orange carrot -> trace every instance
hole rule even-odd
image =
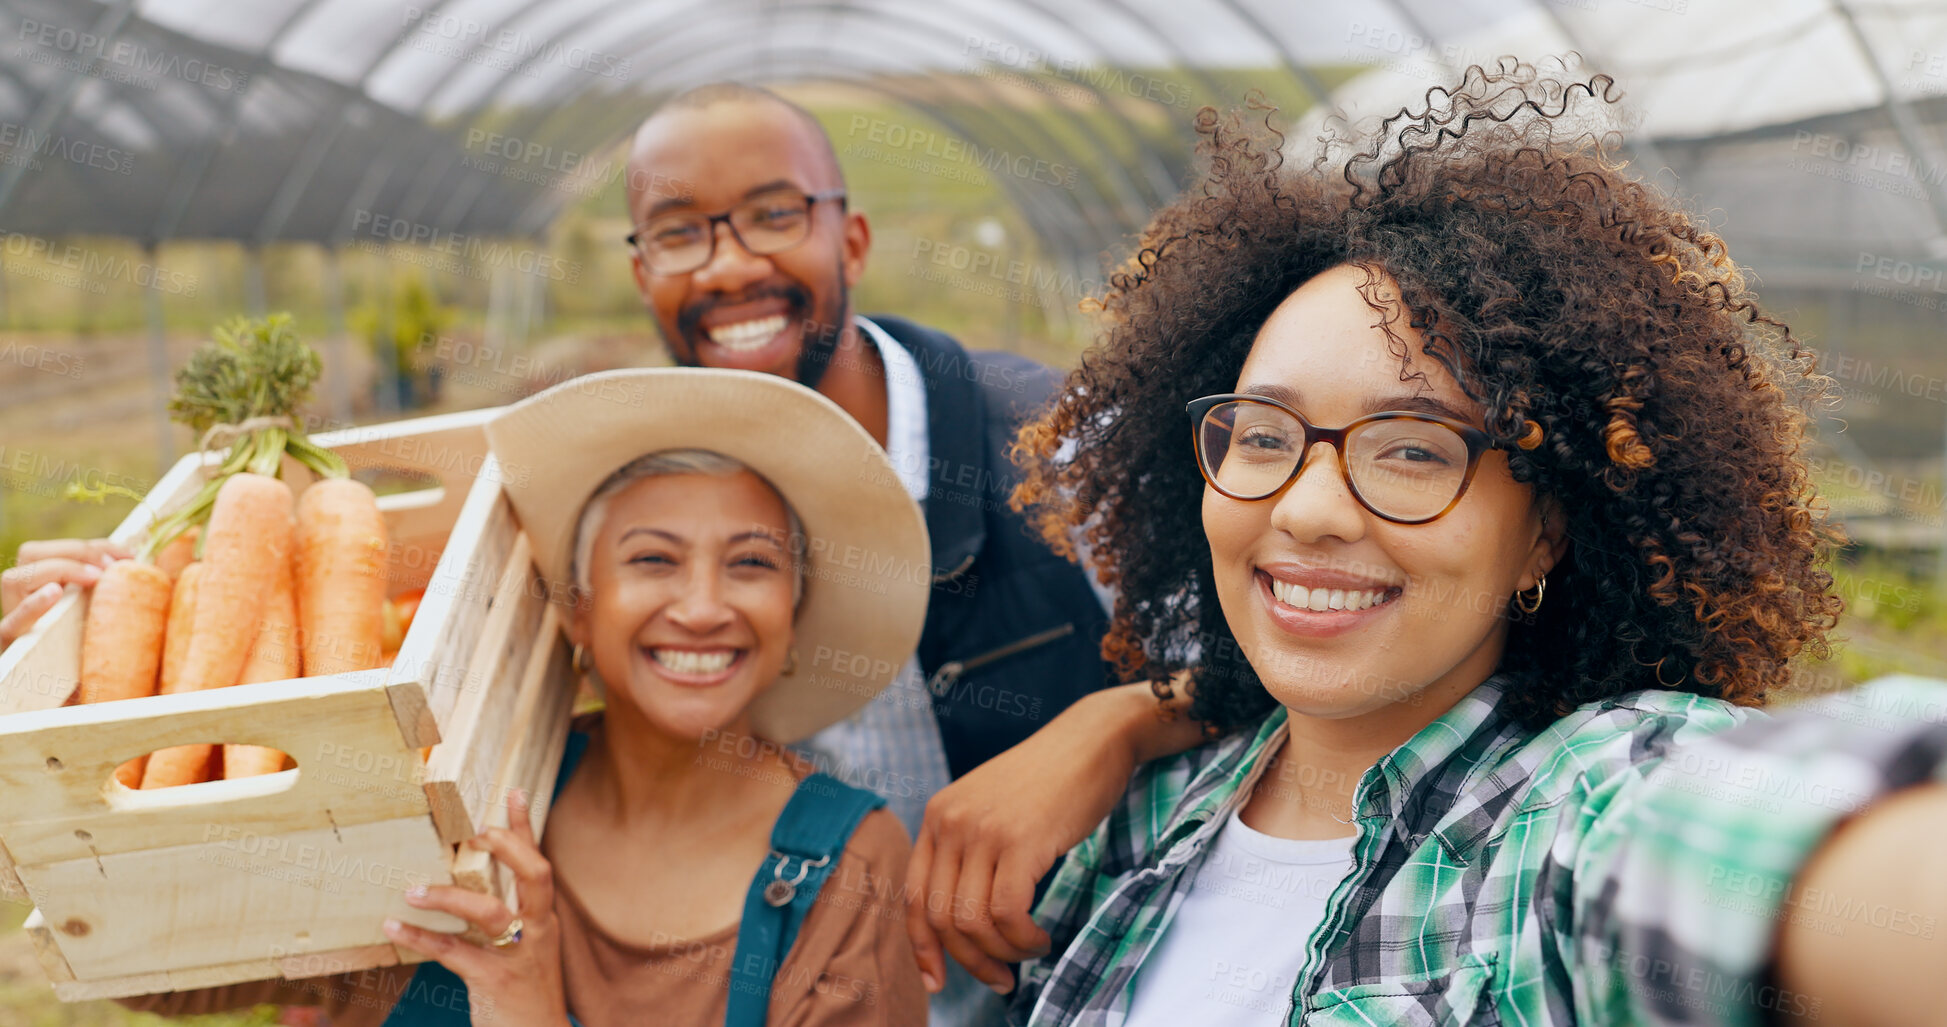
[[[92,703],[152,695],[157,689],[171,583],[165,572],[150,564],[128,559],[115,561],[101,576],[93,591],[84,627],[80,681],[80,702]]]
[[[155,566],[133,560],[118,560],[104,572],[94,588],[84,626],[78,700],[85,704],[153,695],[157,690],[172,585],[167,574]],[[124,763],[117,771],[117,779],[128,788],[139,785],[142,772],[142,757]]]
[[[198,594],[189,649],[183,668],[183,690],[190,691],[234,685],[240,676],[259,621],[281,569],[291,557],[293,497],[289,485],[276,478],[246,472],[233,475],[222,486],[213,505],[204,543],[204,561],[208,566]]]
[[[309,485],[298,502],[295,568],[303,675],[314,676],[381,667],[382,663],[387,530],[371,488],[350,478],[326,478]]]
[[[123,786],[132,789],[139,789],[145,772],[148,756],[144,755],[126,761],[117,768],[115,775],[117,782]]]
[[[384,653],[381,660],[384,665],[391,664],[411,627],[426,590],[422,587],[404,592],[387,600],[384,604]]]
[[[198,560],[184,568],[175,581],[167,622],[160,679],[160,694],[176,694],[182,691],[182,670],[188,650],[194,622],[194,610],[207,564]],[[142,787],[160,787],[162,781],[176,779],[185,774],[201,774],[209,746],[184,746],[166,749],[124,764],[117,777],[134,765]],[[158,771],[157,785],[147,785],[146,766],[159,761],[169,766],[169,771]]]
[[[296,636],[297,620],[291,560],[280,561],[273,587],[238,683],[243,684],[285,680],[299,676],[300,659]],[[240,744],[225,744],[224,749],[224,778],[237,778],[277,772],[284,769],[285,753],[272,748]]]
[[[196,597],[188,646],[177,685],[182,692],[230,686],[238,682],[280,566],[290,559],[293,524],[293,496],[287,483],[267,476],[242,471],[226,479],[216,495],[206,529],[203,563],[207,565]],[[144,789],[191,783],[200,777],[199,765],[209,757],[209,745],[192,745],[159,752],[152,757],[143,779]],[[163,758],[179,750],[193,750],[184,756],[202,756],[202,762]]]
[[[155,565],[167,573],[172,580],[176,579],[185,567],[194,561],[194,546],[200,531],[199,527],[191,527],[183,532],[155,554]]]
[[[207,564],[197,560],[184,568],[175,581],[165,636],[164,656],[161,666],[160,694],[174,694],[181,691],[181,673],[193,625],[193,610]]]

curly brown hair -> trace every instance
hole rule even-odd
[[[1281,301],[1318,272],[1348,263],[1368,270],[1366,295],[1403,361],[1409,348],[1372,286],[1382,273],[1395,281],[1407,324],[1485,412],[1485,429],[1507,452],[1513,478],[1556,500],[1568,519],[1569,552],[1552,571],[1540,614],[1514,617],[1501,670],[1526,672],[1509,712],[1537,726],[1583,703],[1639,688],[1673,688],[1754,706],[1789,678],[1788,661],[1803,650],[1821,654],[1843,604],[1825,567],[1841,535],[1829,525],[1803,456],[1810,411],[1831,385],[1788,326],[1765,313],[1721,240],[1703,221],[1624,173],[1613,142],[1578,119],[1618,102],[1606,75],[1563,81],[1511,60],[1469,68],[1456,88],[1428,90],[1423,110],[1404,109],[1343,137],[1337,165],[1328,146],[1305,174],[1284,170],[1268,107],[1251,98],[1264,124],[1205,108],[1196,117],[1209,177],[1155,218],[1100,300],[1105,327],[1047,413],[1021,430],[1014,453],[1026,473],[1014,500],[1064,553],[1078,530],[1103,581],[1120,592],[1103,653],[1130,679],[1161,680],[1195,661],[1193,716],[1219,731],[1258,719],[1274,702],[1241,654],[1218,605],[1184,403],[1232,388],[1259,329]]]

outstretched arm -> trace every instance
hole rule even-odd
[[[908,870],[908,930],[928,989],[936,992],[946,979],[943,949],[994,990],[1005,993],[1014,985],[1006,964],[1041,955],[1049,939],[1029,916],[1036,884],[1064,853],[1087,837],[1113,808],[1137,766],[1152,759],[1185,751],[1202,739],[1200,726],[1180,712],[1188,705],[1180,688],[1170,707],[1161,707],[1147,682],[1109,688],[1084,697],[1029,738],[962,777],[930,799]]]
[[[1820,929],[1813,917],[1787,917],[1780,923],[1774,967],[1780,987],[1818,1000],[1817,1021],[1865,1027],[1947,1023],[1947,784],[1933,783],[1895,793],[1844,824],[1822,844],[1795,879],[1792,891],[1821,907],[1863,911],[1840,933]],[[1793,1016],[1786,1022],[1811,1022]]]
[[[1765,1023],[1947,1023],[1947,941],[1947,765],[1947,682],[1889,676],[1852,692],[1820,697],[1671,748],[1648,770],[1590,794],[1603,800],[1577,821],[1579,838],[1558,839],[1545,875],[1571,874],[1569,916],[1557,918],[1565,962],[1573,966],[1577,1016],[1595,1022],[1662,1024],[1709,1022],[1750,1027]]]

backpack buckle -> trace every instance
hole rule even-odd
[[[823,856],[814,861],[800,857],[800,864],[794,879],[787,881],[783,879],[791,856],[772,850],[772,854],[779,859],[773,873],[775,878],[764,887],[763,896],[766,902],[773,907],[782,907],[791,903],[795,898],[797,886],[803,882],[811,869],[825,867],[830,861],[830,854]]]

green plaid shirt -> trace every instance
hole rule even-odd
[[[1844,902],[1791,884],[1796,870],[1837,821],[1889,790],[1947,775],[1947,683],[1895,677],[1770,716],[1678,691],[1640,691],[1586,705],[1537,732],[1500,715],[1498,698],[1515,682],[1496,675],[1363,774],[1354,795],[1358,831],[1349,869],[1308,939],[1297,980],[1273,984],[1291,1025],[1606,1024],[1759,1024],[1773,1011],[1817,1016],[1817,1000],[1777,988],[1765,977],[1771,941],[1785,918],[1836,933],[1884,930],[1930,939],[1938,925],[1921,913]],[[1050,956],[1024,966],[1010,1009],[1011,1022],[1044,1027],[1114,1027],[1127,1016],[1137,970],[1168,926],[1225,820],[1245,801],[1286,726],[1281,707],[1256,728],[1143,768],[1119,809],[1064,861],[1034,915],[1054,938]],[[1189,982],[1217,1002],[1251,1003],[1220,981]]]

